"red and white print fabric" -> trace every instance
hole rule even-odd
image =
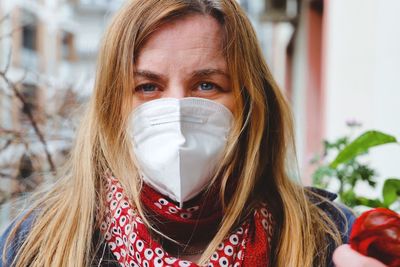
[[[121,266],[130,267],[138,266],[145,267],[158,267],[163,266],[186,267],[191,267],[200,266],[195,263],[177,258],[171,255],[164,250],[159,243],[152,238],[149,231],[140,216],[130,203],[123,189],[118,181],[115,177],[108,175],[106,188],[107,192],[106,198],[108,206],[106,219],[101,223],[101,230],[109,248]],[[223,241],[212,255],[206,266],[215,267],[236,266],[267,266],[269,261],[269,246],[273,229],[273,223],[271,214],[267,211],[267,206],[263,205],[254,212],[254,216],[245,222],[228,236]],[[183,209],[170,202],[160,194],[157,200],[153,204],[153,208],[159,213],[165,213],[166,218],[174,216],[183,222],[196,217],[196,213],[201,207],[198,205]],[[208,214],[208,218],[212,218],[212,214]]]

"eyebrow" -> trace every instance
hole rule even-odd
[[[192,73],[192,77],[197,78],[202,78],[214,75],[222,75],[229,79],[230,79],[230,75],[228,74],[224,71],[220,69],[208,68],[210,69],[205,69],[197,70]],[[149,79],[150,80],[159,81],[163,81],[167,80],[166,76],[163,75],[155,72],[144,70],[139,70],[134,72],[134,76],[137,76]]]
[[[222,75],[229,79],[230,79],[230,75],[228,75],[225,71],[218,69],[214,69],[210,68],[212,69],[204,69],[196,71],[195,70],[192,74],[193,77],[205,77],[215,75]]]
[[[167,80],[165,76],[161,74],[145,70],[137,70],[139,71],[135,71],[134,74],[135,78],[137,76],[149,79],[150,80],[159,81],[163,81]]]

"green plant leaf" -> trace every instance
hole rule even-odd
[[[383,196],[383,199],[386,206],[389,206],[397,200],[400,196],[400,179],[392,178],[391,179],[387,179],[384,184],[382,192]]]
[[[389,143],[395,143],[397,142],[396,138],[390,135],[377,131],[367,131],[361,135],[352,142],[342,149],[337,156],[331,163],[329,166],[332,168],[336,168],[340,164],[348,161],[363,153],[367,152],[369,148]]]
[[[358,207],[360,205],[373,208],[381,207],[388,208],[388,206],[384,203],[383,203],[378,199],[371,199],[364,197],[357,197],[355,200],[355,201],[357,204]]]

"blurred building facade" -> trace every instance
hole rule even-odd
[[[102,36],[109,22],[111,17],[122,4],[125,0],[75,0],[75,4],[73,6],[74,14],[73,19],[77,26],[75,27],[76,41],[76,52],[78,56],[78,59],[75,65],[75,71],[79,76],[76,81],[82,93],[88,96],[91,94],[94,82],[94,76],[96,69],[96,62],[98,51]]]
[[[364,129],[374,129],[383,131],[396,136],[400,141],[400,120],[398,116],[400,112],[400,89],[399,82],[400,72],[399,68],[400,56],[399,48],[400,44],[400,15],[400,1],[394,0],[354,0],[350,1],[342,0],[326,1],[324,6],[322,74],[321,86],[323,94],[322,102],[324,107],[324,136],[332,138],[347,132],[343,121],[350,120],[356,120],[362,123]],[[399,166],[400,152],[398,145],[388,145],[371,151],[371,164],[376,167],[381,177],[400,177],[400,170]],[[369,190],[360,189],[360,193],[370,194]],[[384,181],[381,179],[379,185]]]
[[[61,85],[72,84],[82,92],[90,93],[94,74],[98,48],[102,34],[110,17],[121,5],[124,0],[1,0],[0,5],[0,18],[3,18],[0,24],[1,37],[0,50],[0,63],[4,66],[8,60],[9,53],[11,52],[11,60],[10,77],[20,78],[25,70],[30,71],[24,81],[28,84],[36,82],[37,77],[33,74],[46,78],[51,85]],[[45,88],[30,89],[30,91],[39,91],[31,94],[39,97],[48,95]]]
[[[400,138],[400,104],[400,87],[398,82],[400,55],[400,27],[400,18],[397,14],[400,9],[400,2],[396,0],[381,1],[377,0],[305,0],[301,1],[291,0],[240,0],[241,4],[245,7],[256,28],[270,68],[292,104],[295,120],[297,150],[299,159],[300,172],[305,183],[310,183],[311,166],[310,161],[316,153],[322,152],[322,139],[333,140],[350,132],[346,125],[348,121],[359,121],[363,126],[354,135],[368,129],[374,129],[386,132]],[[399,148],[395,146],[387,146],[372,151],[371,163],[382,177],[400,177],[400,172],[397,162],[400,158]],[[367,191],[367,195],[377,193]]]
[[[17,97],[13,97],[13,92],[4,80],[0,79],[0,144],[1,150],[0,159],[1,171],[0,188],[2,193],[0,197],[0,204],[6,198],[12,198],[13,192],[21,192],[19,178],[25,178],[23,185],[27,184],[28,179],[20,176],[20,172],[27,176],[35,171],[42,171],[49,168],[35,168],[35,162],[32,155],[44,155],[42,145],[32,130],[32,126],[26,116],[26,109],[30,109],[47,142],[48,149],[55,161],[71,144],[74,134],[74,129],[68,125],[58,123],[64,115],[66,120],[73,117],[71,113],[69,102],[87,98],[91,92],[92,87],[98,48],[102,33],[110,17],[124,1],[112,0],[0,0],[0,70],[3,71],[8,66],[6,77],[18,86],[19,91],[28,103],[23,106]],[[3,146],[10,140],[10,134],[25,132],[24,141],[29,143],[29,149],[21,142],[16,141],[5,150]],[[8,209],[9,203],[2,210],[1,218],[7,222],[13,209]],[[46,164],[45,155],[39,164]],[[55,116],[54,121],[49,118],[49,114]],[[25,185],[23,190],[28,190]],[[5,169],[3,165],[10,167]],[[56,131],[58,136],[54,137]]]
[[[59,76],[59,70],[67,65],[71,67],[76,59],[74,43],[74,35],[71,18],[71,10],[67,1],[60,3],[53,1],[38,1],[30,0],[24,1],[2,0],[0,4],[0,65],[2,71],[7,69],[5,76],[12,85],[1,79],[0,112],[1,144],[11,141],[7,149],[2,149],[0,158],[2,169],[1,186],[2,200],[5,204],[2,210],[1,219],[7,221],[14,209],[10,209],[10,202],[5,201],[13,199],[13,194],[21,191],[19,179],[25,179],[32,173],[34,167],[31,160],[31,155],[41,149],[40,142],[31,138],[32,128],[29,123],[29,119],[26,114],[28,109],[34,116],[35,121],[41,127],[42,131],[46,131],[46,111],[56,100],[48,101],[54,93],[49,90],[50,84],[56,81]],[[14,85],[26,101],[25,105],[15,96]],[[22,142],[16,141],[18,135],[24,131],[25,135]],[[19,169],[23,169],[24,177],[20,177]],[[29,142],[29,150],[25,147],[24,142]]]

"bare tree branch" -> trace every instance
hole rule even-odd
[[[2,23],[6,20],[10,18],[10,14],[8,13],[6,14],[2,17],[0,19],[0,25]]]
[[[12,46],[10,46],[9,52],[7,56],[7,59],[5,67],[3,73],[7,73],[9,69],[11,64],[12,50]]]
[[[0,148],[0,153],[8,148],[12,143],[13,142],[12,139],[8,139],[4,145]]]
[[[14,83],[15,84],[19,84],[26,80],[26,78],[28,74],[28,70],[24,68],[23,71],[24,72],[21,78]]]
[[[5,172],[0,172],[0,177],[9,179],[13,179],[13,177],[9,174],[3,173]]]
[[[14,33],[19,31],[22,29],[19,27],[17,28],[12,29],[10,32],[9,32],[0,36],[0,40],[2,39],[11,38]]]
[[[28,155],[32,164],[30,171],[35,172],[45,163],[53,174],[57,174],[55,159],[65,157],[71,146],[73,139],[71,133],[75,127],[74,120],[70,120],[75,114],[70,111],[78,107],[79,103],[83,101],[74,89],[78,85],[68,84],[64,81],[58,81],[55,77],[44,74],[35,69],[29,70],[20,66],[13,66],[13,59],[14,51],[12,41],[9,47],[3,53],[4,62],[0,67],[0,97],[7,97],[8,105],[4,106],[10,113],[14,111],[13,100],[22,105],[22,112],[25,118],[22,122],[22,127],[9,126],[7,121],[0,122],[0,133],[1,137],[0,150],[1,161],[0,166],[0,180],[10,181],[11,186],[0,188],[0,205],[13,198],[21,196],[22,193],[33,190],[43,180],[38,176],[32,176],[26,175],[26,169],[20,168],[24,166],[23,156]],[[32,100],[39,102],[40,98],[32,90],[32,95],[26,95],[21,88],[27,80],[29,77],[29,83],[38,88],[46,88],[51,95],[46,95],[50,98],[55,100],[49,105],[44,105],[39,117],[32,105]],[[0,38],[0,42],[5,37],[8,44],[15,33],[22,30],[27,24],[19,25],[15,28],[9,26]],[[0,25],[8,19],[12,16],[8,14],[0,18]],[[10,76],[14,73],[19,73],[23,70],[22,77]],[[51,145],[56,145],[58,154],[54,153]],[[44,129],[52,129],[48,134]],[[41,118],[45,118],[42,122]]]
[[[49,152],[47,143],[33,115],[31,110],[28,108],[23,110],[25,114],[26,114],[29,121],[41,143],[45,152],[48,163],[49,163],[50,169],[55,175],[56,171],[56,168],[50,152]],[[24,97],[19,91],[16,84],[15,84],[9,80],[6,74],[6,73],[1,71],[0,76],[6,83],[20,102],[22,103],[24,107],[28,106],[28,104]]]

